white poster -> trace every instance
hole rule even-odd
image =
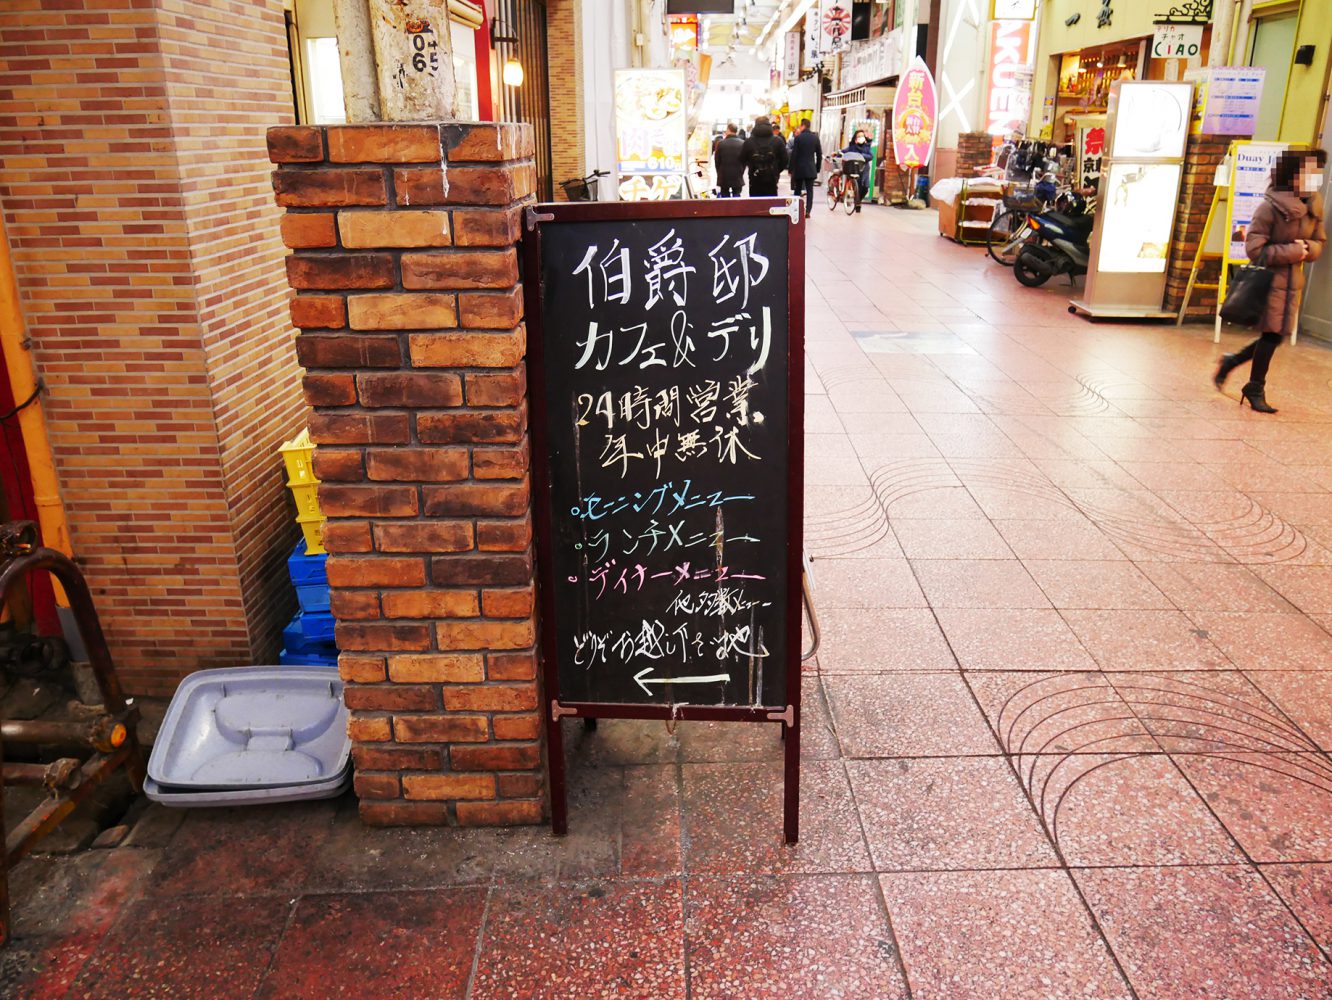
[[[1235,144],[1235,160],[1231,176],[1231,196],[1228,210],[1230,229],[1228,245],[1228,259],[1233,262],[1248,262],[1245,247],[1247,232],[1255,210],[1261,202],[1269,185],[1272,171],[1280,155],[1289,146],[1281,143],[1253,143],[1241,142]]]
[[[1163,273],[1166,267],[1175,207],[1182,166],[1176,163],[1112,163],[1104,190],[1107,201],[1102,210],[1103,214],[1099,261],[1100,271],[1127,273]]]
[[[1265,76],[1265,67],[1213,67],[1209,74],[1201,129],[1204,134],[1251,137],[1255,132]]]
[[[1154,158],[1177,158],[1183,156],[1191,117],[1193,87],[1191,83],[1126,82],[1119,85],[1111,159]]]

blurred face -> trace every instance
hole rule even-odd
[[[1316,159],[1304,159],[1296,184],[1298,192],[1304,195],[1310,195],[1321,191],[1324,184],[1324,172],[1318,167]]]
[[[855,134],[853,141],[856,144],[863,144],[866,140],[865,133],[857,131]]]

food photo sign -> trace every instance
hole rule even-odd
[[[615,110],[617,185],[620,201],[665,201],[687,197],[685,180],[688,167],[686,82],[684,72],[677,69],[625,69],[615,73]]]

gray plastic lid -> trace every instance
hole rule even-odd
[[[167,710],[148,764],[148,775],[159,785],[178,789],[221,790],[284,787],[328,781],[342,776],[350,756],[350,741],[346,733],[347,711],[342,699],[342,684],[336,668],[276,666],[211,669],[193,673],[181,683]]]

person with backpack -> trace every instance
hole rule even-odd
[[[737,135],[737,127],[732,123],[728,123],[725,134],[715,147],[714,157],[719,197],[737,197],[741,196],[744,180],[744,166],[741,159],[744,143]]]
[[[756,121],[750,137],[745,140],[741,152],[741,161],[748,171],[750,197],[772,197],[777,195],[778,178],[787,165],[787,153],[785,143],[775,136],[768,117],[759,117]]]
[[[806,217],[812,212],[814,195],[814,182],[821,168],[822,154],[820,137],[812,131],[809,119],[802,119],[791,142],[790,167],[793,194],[799,197],[803,191],[806,198]]]

